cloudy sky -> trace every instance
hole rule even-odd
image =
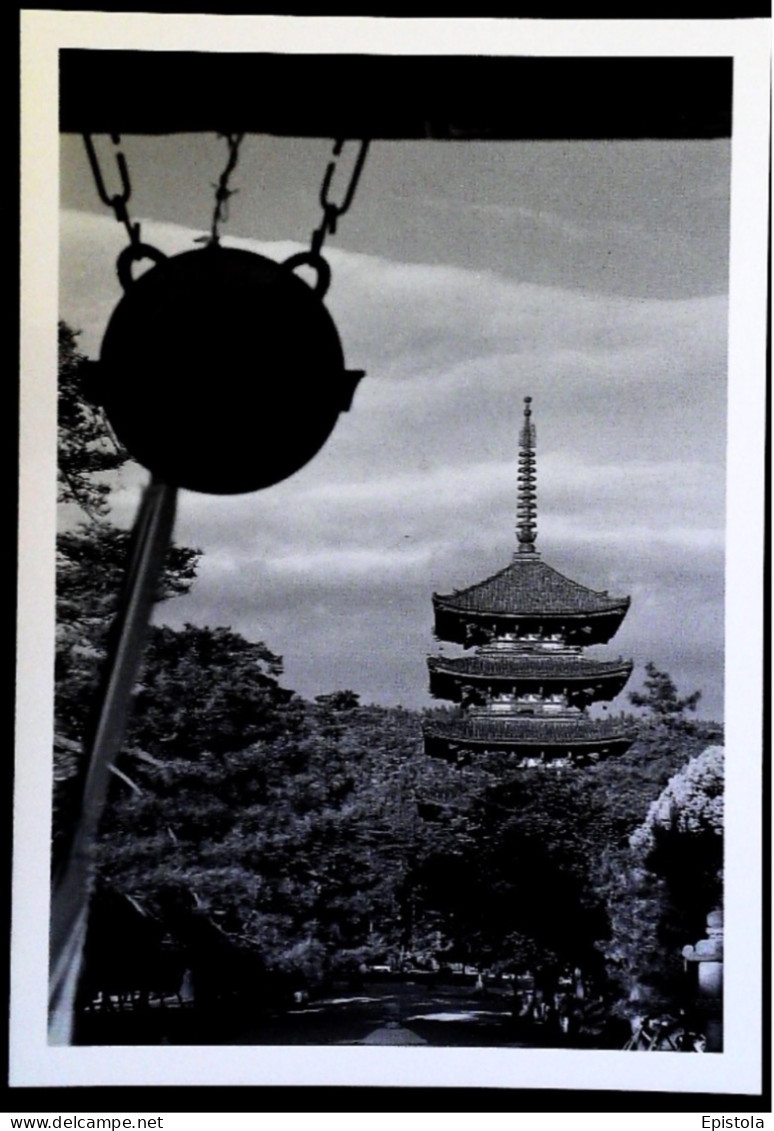
[[[349,686],[369,702],[429,706],[425,658],[433,650],[431,594],[472,584],[507,564],[514,547],[517,439],[524,395],[531,395],[538,436],[538,545],[546,562],[589,587],[632,596],[632,606],[620,633],[602,653],[631,656],[638,666],[629,687],[638,686],[647,659],[670,671],[683,693],[702,688],[701,715],[723,718],[725,440],[730,142],[724,141],[569,142],[373,142],[354,204],[325,248],[334,277],[326,302],[340,330],[347,366],[368,372],[322,453],[289,481],[255,494],[222,498],[181,491],[176,540],[205,551],[191,595],[160,608],[159,620],[229,625],[284,656],[286,685],[310,696]],[[243,143],[223,242],[281,259],[305,247],[319,221],[318,186],[332,147],[326,140],[247,137]],[[64,136],[61,153],[60,313],[81,334],[81,348],[95,358],[109,314],[120,296],[113,265],[126,235],[96,196],[80,138]],[[141,220],[143,239],[172,255],[209,230],[215,183],[227,157],[224,141],[213,136],[126,137],[123,144],[133,181],[132,216]],[[124,468],[116,496],[116,520],[131,523],[146,473]]]

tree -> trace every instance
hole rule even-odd
[[[275,703],[275,726],[248,746],[216,751],[203,738],[195,755],[192,735],[186,739],[188,753],[175,755],[176,736],[167,745],[152,726],[153,752],[139,751],[132,775],[135,787],[116,780],[99,847],[98,864],[102,878],[147,906],[155,907],[160,893],[177,884],[195,893],[204,907],[260,953],[267,968],[284,975],[295,971],[312,980],[352,971],[384,948],[399,949],[402,923],[398,890],[405,874],[413,833],[414,800],[398,787],[405,776],[405,765],[418,751],[419,721],[408,712],[369,707],[349,708],[347,730],[331,733],[324,721],[329,707],[292,698]],[[159,686],[158,710],[175,702],[175,685]],[[212,686],[226,687],[228,670],[204,673]]]
[[[350,711],[360,706],[359,695],[350,689],[346,689],[327,694],[314,696],[317,704],[331,712]]]
[[[61,321],[58,330],[59,358],[58,387],[58,456],[59,502],[74,505],[87,516],[87,521],[68,522],[57,534],[55,712],[57,734],[69,740],[81,741],[97,686],[109,627],[118,605],[131,534],[109,522],[110,474],[128,462],[129,455],[113,436],[102,410],[88,399],[86,375],[90,361],[76,349],[78,333]],[[195,575],[199,550],[173,546],[169,549],[156,600],[164,600],[187,593]]]
[[[545,965],[568,962],[587,968],[601,965],[594,943],[607,932],[607,920],[593,881],[595,863],[609,837],[609,823],[602,794],[593,776],[583,769],[547,767],[513,769],[506,756],[491,754],[479,760],[479,772],[465,783],[471,792],[464,810],[458,798],[456,836],[445,844],[441,839],[417,868],[425,906],[436,910],[444,935],[452,942],[450,956],[505,969],[538,963]]]
[[[278,679],[282,672],[282,660],[262,642],[254,643],[225,627],[208,628],[186,624],[182,630],[156,625],[150,630],[129,733],[129,743],[159,757],[195,759],[205,752],[221,754],[250,747],[260,738],[274,737],[287,730],[291,716],[281,710],[293,693],[279,686]]]
[[[665,837],[691,838],[702,842],[714,858],[713,871],[721,868],[724,804],[724,748],[719,746],[710,746],[674,775],[658,798],[650,805],[646,819],[632,838],[632,847],[651,862],[657,857]],[[671,867],[670,861],[665,861],[663,867]]]
[[[695,711],[702,692],[698,690],[683,698],[678,697],[676,685],[669,674],[658,669],[653,662],[647,662],[646,667],[646,675],[643,692],[634,691],[629,693],[629,700],[633,705],[644,708],[651,716],[659,721],[673,724],[682,721],[686,711]]]
[[[77,348],[78,333],[60,320],[58,329],[58,501],[64,503],[76,503],[92,520],[107,514],[110,483],[94,476],[118,469],[130,458],[114,436],[101,409],[89,399],[87,392],[89,367],[93,364]]]
[[[622,755],[602,761],[586,770],[587,777],[595,782],[606,814],[609,836],[607,848],[617,851],[627,849],[630,836],[644,821],[649,806],[659,795],[673,776],[692,758],[700,754],[708,745],[722,741],[722,726],[709,720],[697,720],[689,727],[672,727],[648,720],[640,720],[638,727],[638,735],[632,747]]]
[[[111,475],[128,461],[128,453],[115,441],[102,411],[90,401],[87,392],[88,359],[77,350],[77,333],[61,321],[59,325],[58,421],[58,499],[86,515],[86,521],[76,522],[69,513],[57,536],[55,698],[54,797],[53,846],[55,867],[68,839],[67,831],[75,816],[85,766],[83,742],[90,725],[106,653],[107,636],[118,604],[131,534],[109,522]],[[172,546],[168,551],[156,598],[163,600],[186,593],[194,577],[199,550]]]
[[[418,726],[405,736],[405,718],[361,707],[355,691],[338,691],[307,705],[279,684],[283,663],[265,644],[248,641],[228,628],[187,625],[181,630],[151,626],[124,749],[111,790],[95,856],[101,880],[164,916],[166,891],[190,892],[227,927],[231,937],[249,940],[274,970],[317,967],[318,974],[364,954],[383,924],[399,918],[393,893],[403,869],[410,818],[396,831],[393,806],[373,784],[379,780],[389,793],[391,775],[400,770],[407,742],[416,746]],[[85,511],[89,521],[61,532],[58,542],[57,767],[56,831],[66,824],[68,788],[76,782],[82,747],[120,587],[128,535],[109,522],[109,475],[127,456],[111,445],[101,413],[84,398],[82,379],[88,363],[74,348],[75,335],[63,327],[60,428],[61,500]],[[185,594],[195,575],[197,551],[173,547],[157,595],[159,599]]]
[[[72,740],[81,740],[84,736],[99,683],[109,629],[118,606],[131,534],[100,518],[59,533],[57,540],[55,708],[57,733]],[[185,594],[194,580],[199,551],[190,548],[173,546],[167,552],[165,567],[159,582],[156,600],[162,601]]]
[[[605,893],[611,910],[612,935],[605,948],[608,961],[617,972],[621,986],[621,1008],[676,1010],[682,1005],[684,978],[681,955],[682,945],[701,936],[707,913],[722,901],[723,829],[723,747],[713,746],[691,760],[673,776],[657,799],[651,803],[642,825],[631,835],[627,856],[610,862]]]

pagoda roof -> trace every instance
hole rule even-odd
[[[444,657],[428,657],[431,695],[461,702],[464,687],[486,686],[501,683],[519,686],[524,690],[541,687],[563,689],[577,705],[581,705],[604,699],[612,699],[624,688],[631,674],[633,663],[620,658],[616,661],[602,661],[565,653],[557,655],[532,653],[515,653],[504,649],[496,653],[483,651],[474,655],[448,659]]]
[[[450,722],[432,722],[423,727],[426,744],[430,751],[443,752],[443,748],[451,747],[485,750],[517,751],[526,754],[597,754],[601,757],[623,752],[631,746],[638,733],[623,720],[613,719],[594,720],[584,716],[559,719],[536,718],[532,716],[488,717],[484,715],[467,715]]]
[[[579,617],[616,612],[625,613],[630,603],[630,597],[612,597],[606,592],[598,592],[568,578],[533,554],[516,554],[510,564],[490,577],[465,589],[453,591],[450,595],[432,594],[435,609],[465,617],[481,615],[515,618]]]
[[[446,673],[459,679],[572,680],[595,680],[609,678],[629,678],[634,663],[620,659],[613,661],[598,660],[579,655],[523,654],[512,654],[504,651],[497,654],[478,654],[453,658],[439,657],[428,657],[429,670]]]

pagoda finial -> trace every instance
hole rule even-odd
[[[535,485],[536,479],[535,463],[536,429],[532,422],[531,397],[527,395],[524,399],[524,421],[519,436],[519,456],[517,516],[516,532],[518,543],[518,554],[537,554],[534,543],[537,535],[537,510]]]

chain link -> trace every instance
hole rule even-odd
[[[326,235],[336,233],[338,219],[347,212],[352,203],[367,154],[370,141],[365,139],[360,142],[360,146],[343,200],[338,204],[328,198],[338,159],[345,143],[345,139],[340,139],[335,142],[333,149],[333,159],[328,163],[321,185],[319,198],[323,213],[321,225],[311,235],[311,254],[316,257],[320,255]]]
[[[100,167],[96,151],[90,134],[84,132],[83,139],[99,197],[105,205],[112,208],[118,222],[125,226],[131,245],[135,246],[140,244],[140,222],[132,223],[129,216],[127,205],[131,197],[131,184],[126,160],[122,151],[118,148],[121,144],[119,135],[111,133],[110,138],[116,148],[115,158],[121,183],[121,191],[111,196],[107,191]]]

